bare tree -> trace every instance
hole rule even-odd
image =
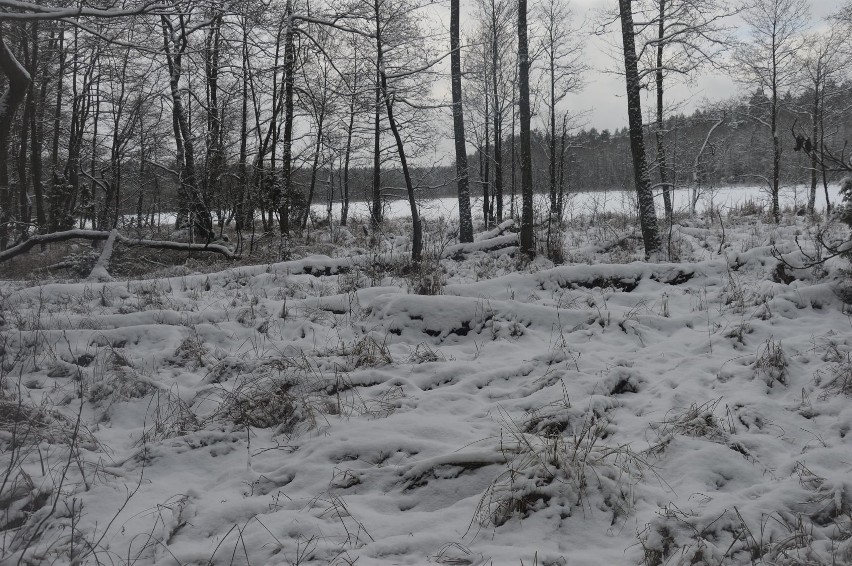
[[[796,54],[802,47],[801,32],[805,25],[808,12],[807,0],[756,0],[743,12],[743,17],[751,32],[750,42],[738,49],[735,57],[741,80],[751,85],[755,85],[768,92],[768,116],[750,116],[769,129],[772,143],[772,167],[770,185],[773,217],[776,222],[780,221],[779,193],[780,187],[780,169],[782,150],[779,127],[780,93],[794,83],[797,70],[795,63]]]
[[[666,217],[670,219],[673,213],[671,192],[674,186],[674,175],[668,160],[665,142],[665,84],[669,77],[680,78],[690,76],[700,69],[707,66],[722,68],[725,53],[734,43],[728,21],[737,11],[724,0],[647,0],[637,8],[642,14],[642,22],[635,30],[641,43],[638,55],[640,63],[640,81],[644,83],[648,77],[652,77],[656,95],[656,122],[654,127],[658,173],[663,194]]]
[[[849,90],[839,86],[849,65],[849,55],[844,48],[847,36],[835,21],[827,30],[806,36],[798,64],[802,70],[803,85],[809,92],[811,103],[807,110],[811,123],[811,133],[810,142],[814,145],[810,157],[810,188],[807,209],[810,214],[814,214],[818,181],[821,177],[825,195],[827,215],[831,213],[831,205],[828,189],[828,173],[824,156],[827,139],[831,134],[826,132],[826,115],[828,102]]]
[[[174,18],[166,15],[161,16],[164,52],[169,72],[169,78],[175,139],[179,158],[178,162],[180,169],[180,184],[182,192],[189,204],[190,216],[190,224],[195,235],[207,241],[211,241],[214,236],[209,206],[200,188],[196,169],[194,137],[191,130],[189,120],[181,92],[181,78],[184,71],[183,62],[189,43],[189,36],[194,29],[189,20],[193,9],[189,7],[186,11],[179,14]]]
[[[516,61],[513,51],[515,38],[511,31],[511,26],[517,8],[514,2],[507,0],[482,0],[484,7],[479,8],[486,13],[486,27],[488,38],[486,45],[488,49],[488,65],[490,72],[491,111],[493,124],[494,168],[494,212],[497,222],[502,222],[503,218],[504,178],[503,169],[503,128],[507,117],[515,106],[515,87]]]
[[[547,233],[547,247],[549,255],[555,253],[554,232],[562,218],[560,174],[564,179],[564,149],[567,132],[568,114],[563,115],[562,126],[562,137],[557,131],[557,107],[569,93],[578,90],[581,85],[581,73],[586,69],[581,59],[583,52],[583,44],[580,40],[578,31],[570,25],[573,15],[565,0],[546,0],[538,6],[537,15],[541,25],[540,45],[544,61],[547,89],[544,99],[548,119],[547,128],[549,175],[549,196],[550,206]],[[557,152],[558,137],[562,138],[562,150]]]

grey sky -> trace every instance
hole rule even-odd
[[[610,55],[612,48],[608,43],[621,41],[616,34],[609,39],[591,36],[598,11],[610,5],[616,7],[616,0],[571,0],[571,7],[578,20],[588,22],[587,29],[590,34],[585,51],[585,59],[590,68],[586,76],[586,86],[581,92],[570,95],[564,103],[574,111],[587,113],[583,121],[587,127],[614,129],[627,126],[626,106],[624,102],[624,79],[620,76],[605,71],[615,67],[616,63]],[[741,90],[741,86],[723,74],[706,72],[687,83],[673,83],[669,86],[668,101],[678,105],[679,111],[688,112],[701,105],[704,100],[716,100],[731,97]],[[818,25],[819,20],[839,8],[844,2],[840,0],[811,0],[814,25]],[[462,28],[472,29],[474,23],[469,19],[471,11],[462,0]],[[446,10],[442,10],[441,19],[447,23]],[[613,28],[613,33],[621,32],[617,24]]]
[[[591,37],[585,53],[592,70],[587,74],[587,84],[583,91],[575,95],[571,95],[567,103],[577,110],[589,110],[587,124],[599,129],[625,127],[627,123],[626,106],[623,99],[625,87],[623,77],[607,73],[603,70],[613,67],[613,62],[606,52],[608,46],[602,38]],[[668,99],[679,106],[682,111],[688,112],[701,105],[704,100],[716,100],[731,97],[743,88],[729,77],[719,73],[706,72],[686,84],[679,82],[669,87]],[[603,5],[611,3],[604,0],[572,0],[572,5],[579,18],[584,16],[590,21],[594,21],[594,13]],[[819,25],[819,20],[839,8],[844,3],[839,0],[812,0],[811,4],[814,21],[813,25]],[[647,112],[650,101],[643,101]],[[617,25],[614,31],[621,31]]]

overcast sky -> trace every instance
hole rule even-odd
[[[575,113],[586,113],[583,121],[587,127],[614,129],[627,126],[626,105],[624,101],[625,86],[623,77],[606,71],[615,67],[616,63],[611,56],[612,48],[608,43],[620,44],[620,36],[614,35],[608,39],[591,35],[599,18],[596,13],[611,4],[613,9],[617,8],[617,0],[570,0],[570,5],[578,21],[586,23],[586,31],[590,34],[583,54],[590,69],[586,75],[586,85],[581,92],[570,95],[564,103]],[[668,102],[678,104],[680,111],[691,112],[705,100],[717,100],[731,97],[741,90],[741,86],[728,77],[718,73],[707,72],[690,80],[689,84],[670,82],[667,91]],[[844,0],[811,0],[814,26],[818,25],[819,20],[837,9],[843,4]],[[475,25],[471,18],[470,3],[462,0],[462,30],[473,30]],[[448,10],[440,10],[440,19],[448,25]],[[643,110],[647,113],[652,101],[645,99]],[[612,27],[612,34],[620,34],[620,28],[617,24]]]

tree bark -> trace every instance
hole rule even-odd
[[[451,80],[456,163],[457,189],[460,221],[459,236],[460,241],[464,243],[473,241],[473,229],[470,206],[469,179],[462,99],[461,66],[459,31],[460,11],[459,0],[451,0],[450,28],[451,68]]]

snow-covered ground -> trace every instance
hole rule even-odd
[[[852,324],[837,290],[848,262],[834,257],[820,270],[778,270],[774,249],[796,263],[811,249],[813,226],[792,216],[775,228],[755,216],[726,216],[724,225],[701,218],[674,228],[670,237],[672,263],[641,264],[634,232],[627,224],[577,221],[565,235],[567,265],[554,266],[542,258],[523,268],[507,255],[479,253],[462,260],[445,259],[415,274],[393,267],[389,253],[404,256],[405,237],[387,239],[385,248],[348,261],[323,258],[126,282],[0,283],[2,481],[0,513],[2,563],[183,564],[429,564],[504,565],[714,564],[852,564]],[[411,294],[427,278],[440,295]]]

